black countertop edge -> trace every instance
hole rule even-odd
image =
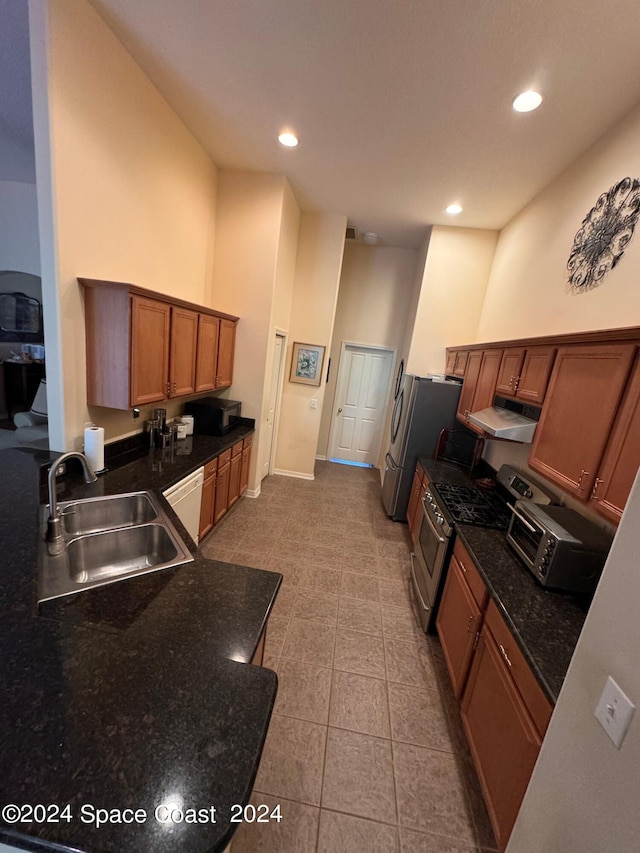
[[[507,544],[505,532],[457,523],[456,532],[472,557],[493,599],[546,696],[555,705],[580,635],[588,609],[584,602],[574,596],[545,589],[536,580]],[[433,482],[443,482],[463,486],[473,485],[474,476],[452,463],[419,456],[420,462]]]

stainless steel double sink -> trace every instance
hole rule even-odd
[[[193,557],[155,496],[149,491],[135,492],[59,503],[64,543],[62,553],[54,555],[48,553],[45,536],[49,506],[41,507],[39,546],[38,600],[44,601],[138,575],[191,562]]]

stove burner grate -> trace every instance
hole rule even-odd
[[[464,523],[469,525],[499,529],[507,529],[509,521],[509,512],[503,501],[492,493],[486,494],[474,488],[447,484],[433,483],[443,503],[455,522]]]

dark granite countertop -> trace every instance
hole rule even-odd
[[[456,530],[462,542],[470,553],[487,585],[489,591],[548,698],[555,704],[586,617],[586,606],[573,596],[546,590],[539,584],[507,544],[504,532],[458,523]],[[473,484],[468,472],[451,463],[420,456],[420,461],[433,482],[443,482],[464,486]]]
[[[4,555],[0,572],[0,668],[3,690],[0,717],[7,736],[0,748],[0,803],[70,805],[71,821],[10,824],[4,815],[0,822],[0,840],[28,849],[99,851],[223,851],[236,826],[229,823],[231,806],[248,802],[276,693],[276,673],[249,664],[282,578],[277,574],[205,559],[196,550],[194,562],[171,570],[154,572],[36,606],[37,515],[42,493],[42,467],[58,455],[17,448],[0,452],[0,546]],[[242,426],[222,439],[194,435],[188,453],[153,452],[114,469],[88,487],[71,473],[60,491],[60,499],[150,488],[158,494],[252,431]],[[141,823],[106,823],[98,828],[80,818],[83,803],[87,808],[144,809],[147,816]],[[155,807],[171,801],[183,809],[202,809],[207,822],[164,824],[154,818]],[[171,514],[181,534],[185,530]]]

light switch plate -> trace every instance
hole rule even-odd
[[[614,680],[609,675],[595,712],[595,715],[608,735],[619,750],[625,736],[635,710],[635,706]]]

